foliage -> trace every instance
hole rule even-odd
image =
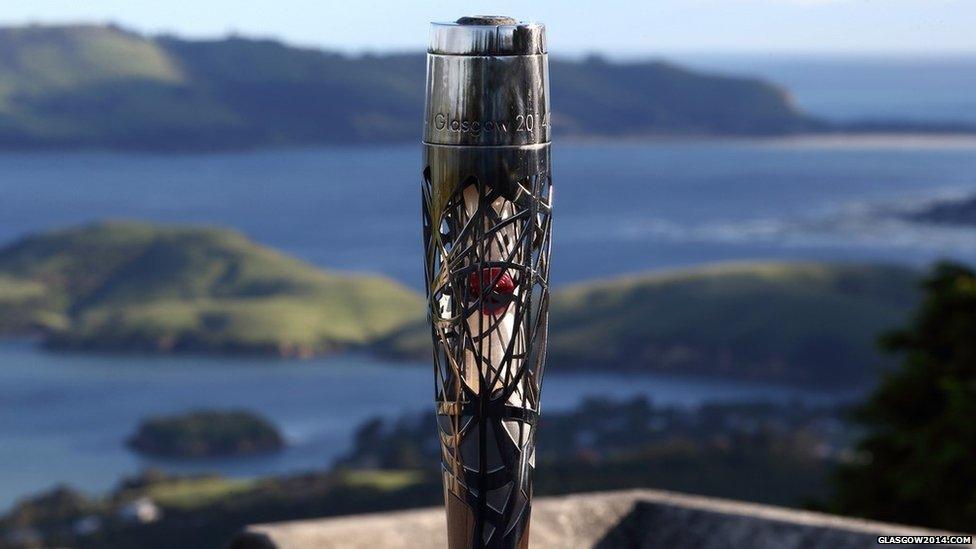
[[[925,299],[906,328],[891,332],[881,340],[884,348],[903,357],[900,367],[886,375],[873,395],[857,412],[855,417],[864,427],[866,435],[859,446],[862,458],[839,469],[837,476],[837,490],[833,508],[838,511],[883,520],[968,531],[976,524],[976,369],[976,271],[961,265],[942,262],[924,282]]]
[[[258,481],[251,479],[227,479],[216,476],[209,476],[201,478],[178,478],[173,480],[152,485],[144,494],[164,507],[175,508],[188,511],[196,508],[205,507],[221,500],[240,494],[245,493],[254,488]]]
[[[938,201],[918,211],[912,212],[906,215],[908,219],[919,222],[949,225],[971,226],[976,224],[976,195],[962,199],[954,199]]]
[[[3,523],[4,527],[17,526],[46,527],[58,525],[84,514],[98,511],[101,507],[97,501],[67,486],[59,485],[20,502],[11,513],[3,517]]]
[[[15,333],[33,329],[43,331],[50,346],[65,348],[157,351],[255,352],[294,356],[307,356],[371,342],[410,321],[422,317],[422,299],[411,290],[380,276],[342,275],[322,270],[257,244],[234,231],[195,227],[172,227],[126,222],[96,224],[31,236],[0,250],[0,305],[4,320],[0,328]]]
[[[416,484],[424,480],[424,474],[416,470],[378,470],[361,469],[357,470],[347,470],[339,472],[339,477],[344,484],[351,487],[366,488],[389,491],[396,491]]]
[[[233,38],[207,41],[187,41],[170,37],[148,38],[110,26],[82,25],[51,27],[32,26],[0,28],[0,144],[9,147],[101,147],[151,149],[221,149],[269,145],[415,140],[418,129],[405,121],[419,120],[423,103],[424,55],[404,54],[350,56],[288,46],[274,41]],[[553,125],[560,132],[588,135],[709,134],[775,134],[815,129],[824,125],[796,111],[783,90],[758,80],[705,75],[658,62],[620,64],[589,60],[580,62],[555,60],[552,64]]]
[[[177,457],[198,457],[257,454],[278,451],[284,447],[284,439],[273,424],[256,414],[242,410],[228,411],[201,410],[178,415],[154,417],[143,421],[136,432],[128,441],[129,447],[146,454]]]
[[[917,273],[909,268],[886,265],[757,262],[724,264],[585,283],[556,291],[552,298],[548,363],[550,368],[711,375],[781,381],[800,384],[860,387],[871,381],[884,358],[873,347],[877,334],[903,321],[917,300]],[[391,355],[430,358],[430,331],[423,322],[404,326],[379,342],[378,348]]]
[[[837,439],[837,409],[791,403],[711,404],[696,408],[656,406],[641,397],[627,401],[591,399],[575,410],[548,412],[543,416],[535,491],[540,496],[588,490],[654,487],[791,505],[819,495],[834,454],[822,452],[823,447],[843,446],[844,438]],[[226,479],[218,477],[175,477],[152,471],[125,481],[108,497],[59,512],[63,506],[53,502],[50,512],[59,517],[57,522],[34,522],[38,507],[20,508],[0,520],[0,538],[16,526],[35,527],[49,540],[73,547],[123,548],[218,547],[245,525],[250,524],[438,505],[444,500],[434,419],[426,413],[406,415],[396,420],[365,421],[357,433],[354,449],[332,471],[250,480]],[[136,525],[112,519],[120,506],[139,497],[151,497],[163,510],[162,520],[151,524]],[[72,534],[70,524],[93,513],[102,519],[103,528],[89,535]],[[19,516],[24,518],[15,524],[10,518]],[[36,514],[24,515],[26,509],[33,509]]]
[[[569,131],[601,135],[668,134],[779,134],[820,129],[824,124],[799,113],[784,90],[768,83],[752,79],[698,73],[661,61],[612,63],[597,57],[591,57],[581,62],[553,61],[551,69],[553,76],[553,96],[557,99],[559,123]]]
[[[553,300],[551,362],[560,366],[609,367],[619,370],[652,370],[657,372],[722,374],[739,378],[759,378],[818,384],[857,386],[871,379],[871,367],[879,362],[870,344],[878,332],[899,323],[915,300],[913,271],[900,267],[845,264],[750,263],[726,265],[586,284],[559,292]]]
[[[430,357],[430,333],[423,315],[423,300],[416,293],[382,277],[328,273],[258,245],[233,231],[117,222],[90,225],[31,236],[0,250],[0,331],[9,334],[40,330],[49,346],[60,348],[162,352],[231,352],[307,356],[354,347],[366,347],[394,357]],[[629,277],[577,285],[552,294],[550,364],[559,368],[720,375],[808,384],[858,386],[868,382],[882,359],[871,346],[876,333],[901,323],[916,300],[915,272],[907,268],[877,265],[781,263],[740,263]]]
[[[536,487],[542,494],[640,487],[656,487],[778,503],[797,504],[806,499],[823,496],[830,463],[844,456],[851,436],[839,421],[840,413],[832,407],[807,406],[800,403],[713,403],[694,408],[655,406],[642,396],[631,400],[589,399],[570,411],[550,411],[542,416],[538,433]],[[367,470],[373,475],[378,468],[393,473],[421,469],[436,472],[440,456],[432,414],[424,413],[391,420],[374,419],[362,423],[355,436],[353,449],[336,462],[340,470]]]

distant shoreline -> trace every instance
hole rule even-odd
[[[43,334],[42,346],[56,350],[173,355],[223,354],[285,358],[314,358],[352,350],[405,361],[430,356],[430,332],[424,317],[424,298],[413,290],[382,276],[356,276],[323,270],[260,245],[233,230],[136,223],[102,222],[31,235],[0,249],[0,289],[4,290],[0,334]],[[598,369],[626,372],[680,372],[713,375],[732,373],[745,378],[801,384],[843,385],[871,379],[868,365],[877,361],[873,338],[901,322],[913,298],[917,272],[907,268],[874,264],[758,261],[703,267],[577,285],[553,292],[550,359],[568,369]],[[615,318],[674,318],[666,325],[651,322],[636,330],[613,328]],[[747,329],[731,342],[724,337],[726,311],[734,310]],[[811,355],[807,346],[826,337],[832,344],[829,354]],[[853,296],[844,290],[853,283],[855,287],[884,289],[871,298]],[[804,311],[815,313],[816,321],[786,322]],[[753,312],[752,305],[760,297],[767,305]],[[824,299],[836,306],[822,313]],[[902,297],[894,301],[879,297],[890,294]],[[97,265],[88,260],[93,253],[101,259]],[[822,314],[828,314],[830,328],[824,327]],[[593,340],[606,344],[594,352]],[[91,298],[88,288],[97,288],[97,298]]]
[[[976,133],[881,132],[877,133],[846,132],[842,133],[808,133],[770,136],[740,135],[689,134],[685,135],[667,134],[619,136],[575,135],[557,136],[551,140],[554,144],[600,146],[655,144],[746,144],[788,149],[802,149],[929,150],[945,149],[960,150],[976,150]],[[352,143],[335,143],[251,146],[239,148],[173,149],[124,149],[97,146],[22,148],[0,148],[0,155],[108,154],[130,156],[220,156],[259,153],[309,151],[328,149],[362,149],[421,145],[418,129],[418,141],[383,141]]]
[[[936,133],[914,132],[903,133],[889,132],[871,133],[845,132],[843,133],[809,133],[769,136],[744,136],[700,135],[657,135],[614,137],[594,136],[570,136],[552,139],[555,143],[597,145],[656,143],[743,143],[776,146],[785,146],[791,148],[827,148],[834,149],[859,148],[882,149],[896,148],[913,149],[941,149],[948,148],[971,149],[976,148],[976,133]]]
[[[130,151],[135,153],[190,154],[282,149],[353,144],[377,145],[420,142],[426,57],[421,52],[356,56],[312,48],[298,48],[273,40],[234,36],[212,40],[182,39],[172,36],[149,36],[110,24],[0,26],[0,72],[5,73],[5,88],[0,91],[5,123],[0,130],[0,151]],[[821,114],[798,104],[790,87],[777,83],[778,77],[749,76],[754,69],[729,70],[695,69],[659,59],[617,61],[591,56],[580,59],[551,59],[552,125],[558,142],[595,141],[718,139],[791,139],[804,135],[947,134],[976,135],[976,120],[970,119],[967,100],[960,109],[923,114],[893,104],[879,110],[856,102],[839,115],[828,108]],[[842,76],[825,73],[819,85],[835,85]],[[902,77],[898,89],[907,90],[914,77]],[[933,95],[928,103],[946,100]]]
[[[976,149],[976,134],[948,133],[844,133],[842,134],[807,134],[791,136],[781,136],[769,139],[755,139],[754,141],[793,148],[818,148],[841,149],[854,148],[877,149],[961,149],[965,150]]]

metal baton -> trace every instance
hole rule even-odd
[[[434,349],[436,407],[450,548],[527,547],[538,419],[548,325],[552,188],[550,170],[550,123],[547,50],[543,25],[494,16],[463,17],[453,24],[432,24],[428,51],[423,163],[422,203],[426,285]]]

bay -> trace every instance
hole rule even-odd
[[[976,193],[976,143],[971,139],[848,138],[602,143],[561,143],[554,146],[556,215],[553,273],[555,286],[649,269],[678,267],[716,261],[770,259],[892,262],[923,266],[942,256],[976,263],[976,230],[908,224],[897,213],[937,200]],[[176,472],[217,472],[238,477],[321,469],[348,448],[354,427],[369,417],[430,409],[434,381],[428,364],[390,364],[368,356],[347,355],[297,362],[246,358],[114,356],[47,353],[26,341],[0,343],[0,509],[25,495],[63,481],[95,493],[150,465]],[[228,226],[322,267],[384,273],[417,289],[421,286],[419,218],[419,146],[405,145],[170,156],[99,153],[0,153],[0,242],[56,227],[113,218]],[[203,407],[246,407],[267,415],[284,429],[290,447],[277,456],[183,462],[139,459],[124,447],[124,440],[144,416]],[[784,387],[711,379],[569,374],[550,369],[543,400],[546,409],[570,408],[588,395],[648,395],[662,403],[691,405],[707,400],[803,399],[828,400],[851,396],[804,392]]]
[[[428,364],[388,363],[365,356],[345,355],[302,361],[250,358],[172,357],[47,353],[24,341],[0,342],[0,510],[27,495],[62,482],[95,494],[109,489],[122,477],[152,467],[175,473],[218,473],[236,478],[324,469],[350,447],[352,433],[365,419],[396,416],[433,409],[433,371]],[[213,408],[248,408],[266,416],[282,429],[289,445],[283,453],[268,456],[181,460],[143,458],[126,449],[124,442],[145,416]],[[623,398],[645,394],[658,403],[688,406],[708,401],[795,400],[829,402],[851,395],[800,390],[782,386],[709,379],[562,373],[551,370],[545,382],[543,402],[546,410],[566,409],[593,395]]]
[[[923,265],[943,256],[976,261],[976,230],[917,225],[901,221],[895,213],[937,200],[976,193],[976,139],[813,139],[556,144],[554,151],[555,225],[552,277],[555,285],[655,268],[683,266],[723,260],[784,259],[883,261]],[[132,219],[227,226],[323,267],[385,273],[413,287],[421,288],[419,212],[420,149],[413,145],[170,156],[105,153],[0,154],[0,243],[37,231],[105,219]]]

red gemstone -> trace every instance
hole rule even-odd
[[[482,314],[495,315],[504,314],[512,300],[512,295],[515,289],[515,285],[511,276],[499,267],[491,267],[471,272],[468,279],[470,298],[475,301],[484,294],[481,307]],[[485,293],[487,285],[492,285],[491,289]]]

